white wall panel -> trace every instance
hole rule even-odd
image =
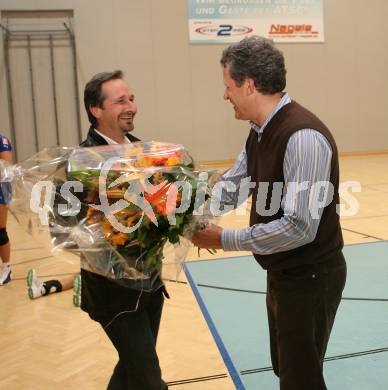
[[[247,124],[235,121],[232,107],[222,99],[223,91],[222,75],[219,60],[224,45],[189,45],[188,40],[186,0],[113,0],[109,2],[101,0],[60,0],[54,1],[0,0],[0,9],[73,9],[76,38],[83,132],[87,130],[88,124],[82,103],[83,86],[97,72],[119,68],[125,72],[127,81],[134,90],[139,107],[135,134],[144,139],[164,140],[184,143],[198,160],[233,159],[242,148],[248,132]],[[358,0],[325,0],[325,44],[280,44],[286,58],[288,81],[287,89],[292,97],[316,113],[330,127],[336,138],[341,152],[388,150],[388,116],[386,92],[388,88],[388,25],[385,21],[388,14],[388,2],[383,0],[362,1]],[[1,99],[0,112],[0,126],[7,134],[8,118],[4,66],[0,63],[0,87]],[[62,117],[60,123],[69,128],[73,125]],[[19,83],[26,83],[25,77],[21,77]],[[61,95],[68,91],[61,86]],[[26,106],[26,117],[31,109]],[[65,142],[73,143],[71,137]]]

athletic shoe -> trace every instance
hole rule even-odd
[[[4,285],[10,282],[11,280],[11,271],[10,267],[3,267],[2,273],[0,277],[0,285]]]
[[[76,275],[74,279],[73,290],[73,305],[77,307],[80,307],[81,303],[81,277],[80,275]]]
[[[43,282],[41,282],[37,276],[35,269],[30,269],[27,274],[27,278],[26,278],[28,290],[28,295],[30,299],[35,299],[41,297],[45,292],[44,285],[43,287]]]

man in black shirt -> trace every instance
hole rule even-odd
[[[108,385],[108,390],[124,389],[141,390],[164,390],[168,388],[162,380],[158,357],[155,349],[164,299],[164,294],[168,297],[161,278],[157,276],[150,289],[145,291],[140,288],[126,288],[107,278],[81,268],[82,286],[81,307],[94,320],[100,323],[119,354],[119,360]],[[129,133],[134,129],[134,120],[137,110],[134,95],[123,79],[123,72],[119,71],[107,72],[96,74],[86,85],[84,93],[84,101],[89,120],[91,125],[86,139],[82,142],[80,146],[88,147],[100,145],[128,143],[140,140]]]

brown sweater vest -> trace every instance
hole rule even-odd
[[[323,211],[317,234],[313,241],[294,249],[267,255],[253,254],[257,261],[266,270],[278,270],[291,268],[306,264],[310,264],[328,261],[332,258],[336,258],[343,246],[343,239],[338,215],[336,211],[336,206],[339,202],[338,188],[339,184],[339,175],[338,152],[334,139],[327,127],[313,114],[296,102],[291,102],[280,109],[271,120],[265,129],[260,142],[258,142],[257,133],[252,129],[249,135],[246,144],[248,175],[256,185],[252,192],[252,205],[250,217],[250,225],[265,223],[281,218],[284,213],[280,206],[277,213],[271,216],[263,216],[258,214],[256,210],[256,203],[258,192],[258,186],[260,182],[269,182],[269,188],[266,201],[266,207],[268,211],[271,201],[273,183],[278,182],[284,183],[283,164],[285,153],[289,139],[297,131],[303,129],[313,129],[321,133],[328,141],[332,149],[330,180],[334,187],[334,196],[332,201]]]

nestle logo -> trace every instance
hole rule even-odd
[[[196,29],[195,32],[203,35],[212,36],[228,36],[245,35],[251,33],[253,30],[253,28],[245,26],[239,25],[235,25],[223,24],[221,25],[215,25],[203,26]]]
[[[279,35],[286,35],[291,37],[294,36],[308,36],[317,35],[320,34],[316,31],[312,31],[312,25],[310,24],[304,24],[296,25],[292,24],[288,25],[284,24],[272,24],[270,29],[269,34],[274,36]]]

